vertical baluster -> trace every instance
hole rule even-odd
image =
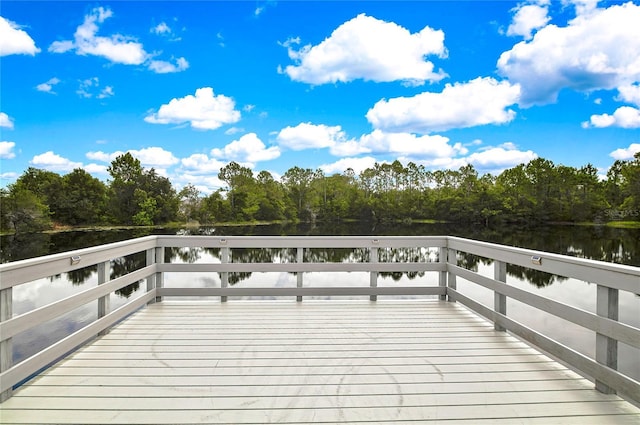
[[[225,264],[229,263],[230,257],[229,247],[221,247],[221,264]],[[221,288],[227,288],[229,281],[229,272],[221,272]],[[226,302],[228,297],[226,296],[221,296],[221,302]]]
[[[444,247],[439,247],[439,263],[446,265],[447,261],[447,248],[443,246]],[[446,269],[439,273],[439,286],[446,290],[447,282],[447,273]],[[446,300],[446,294],[439,295],[439,299],[443,301]]]
[[[110,280],[110,260],[98,263],[98,285],[104,284]],[[108,294],[98,299],[98,319],[99,319],[109,314],[110,306],[110,294]],[[106,335],[109,331],[106,329],[99,332],[99,335]]]
[[[494,291],[494,310],[500,314],[507,315],[506,296]],[[502,261],[494,260],[494,279],[498,281],[506,283],[506,263]],[[497,331],[506,331],[506,329],[494,322],[494,329]]]
[[[165,263],[165,247],[155,247],[155,262],[159,265]],[[157,272],[155,276],[155,286],[156,290],[162,288],[164,284],[164,276],[163,272]],[[162,297],[156,295],[155,302],[162,302]]]
[[[456,266],[457,264],[457,251],[454,249],[447,249],[447,263]],[[457,283],[456,278],[457,277],[453,272],[448,272],[447,279],[447,283],[449,288],[456,290]],[[455,301],[450,297],[448,297],[448,301]]]
[[[8,338],[0,342],[0,372],[4,372],[11,368],[13,364],[13,349],[12,338]],[[12,315],[12,288],[8,288],[0,291],[0,322],[11,319]],[[0,394],[0,403],[6,400],[12,396],[12,389],[10,388]]]
[[[302,264],[304,261],[304,248],[297,248],[296,259],[297,263]],[[296,274],[297,282],[297,287],[302,289],[303,285],[303,272],[297,272]],[[304,298],[300,295],[296,297],[296,301],[299,302],[303,301],[301,300]]]
[[[378,247],[370,247],[369,258],[369,262],[376,265],[379,261],[378,254]],[[377,288],[378,271],[370,271],[370,288]],[[370,295],[370,301],[377,301],[377,295]],[[374,239],[374,243],[378,243],[378,241]]]
[[[618,321],[618,312],[619,290],[599,285],[597,287],[597,298],[596,313],[600,316]],[[598,333],[596,333],[596,361],[613,369],[617,370],[618,356],[618,341],[614,339]],[[596,389],[601,392],[607,394],[614,394],[615,390],[604,383],[600,381],[596,380]]]
[[[146,266],[152,266],[155,262],[155,248],[151,248],[146,250]],[[154,273],[148,276],[146,280],[147,292],[153,291],[155,288],[156,278],[156,274]],[[155,302],[155,298],[148,302],[150,304]]]

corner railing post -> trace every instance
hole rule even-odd
[[[104,284],[110,280],[110,260],[98,263],[98,285]],[[110,309],[110,295],[106,295],[98,299],[98,319],[104,317],[108,314]],[[106,329],[101,331],[98,335],[106,335],[109,331]]]
[[[457,266],[457,250],[448,248],[447,251],[447,263],[450,265]],[[457,283],[456,278],[457,277],[453,272],[448,272],[447,279],[448,288],[456,290]],[[449,295],[447,300],[455,302]]]
[[[505,315],[507,314],[506,296],[494,290],[494,310],[499,313]],[[506,283],[506,263],[502,261],[494,260],[494,279],[501,282]],[[506,331],[506,329],[494,322],[494,329],[497,331]]]
[[[375,264],[379,262],[378,253],[378,247],[370,247],[369,258],[369,262]],[[377,288],[378,271],[370,271],[370,288]],[[370,295],[370,301],[377,301],[377,295]]]
[[[146,250],[146,266],[152,266],[155,262],[155,248],[151,248]],[[154,273],[148,276],[146,280],[147,292],[153,291],[155,288],[156,278],[156,274]],[[155,302],[155,298],[148,302],[150,304]]]
[[[230,257],[229,247],[221,247],[221,264],[225,264],[229,263]],[[229,281],[229,272],[221,272],[221,288],[227,288]],[[227,302],[227,296],[221,296],[221,302]]]
[[[9,370],[13,365],[13,345],[12,338],[8,338],[0,341],[0,373]],[[8,288],[0,291],[0,322],[11,319],[13,313],[12,310],[12,288]],[[0,394],[0,404],[12,396],[12,389],[10,388]]]
[[[155,247],[155,260],[156,264],[163,264],[165,261],[165,247]],[[157,272],[155,275],[155,286],[156,290],[163,287],[164,283],[164,276],[163,272]],[[162,302],[162,297],[156,295],[155,302]]]
[[[617,289],[609,288],[604,286],[598,285],[597,290],[596,312],[599,316],[618,321],[618,305],[619,293]],[[598,333],[596,333],[596,361],[612,369],[617,370],[618,356],[618,342],[614,339]],[[617,391],[600,381],[596,380],[596,389],[601,392],[607,394],[613,394]]]
[[[445,293],[444,293],[438,297],[442,301],[446,300],[447,273],[446,269],[447,259],[447,250],[446,246],[440,246],[439,249],[439,262],[445,266],[444,270],[439,272],[439,286],[445,290]]]
[[[297,263],[302,264],[304,261],[304,248],[298,247],[296,253],[296,259]],[[297,284],[297,288],[302,288],[303,286],[303,271],[302,273],[301,271],[296,273]],[[300,294],[296,298],[296,302],[301,302],[303,298]]]

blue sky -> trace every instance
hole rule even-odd
[[[231,160],[278,177],[291,167],[321,168],[329,175],[352,167],[357,173],[377,162],[412,161],[429,169],[458,168],[468,163],[493,174],[540,156],[568,166],[596,165],[603,176],[616,159],[630,159],[640,148],[640,2],[532,0],[528,1],[431,1],[387,2],[233,1],[159,2],[3,1],[0,13],[0,185],[10,184],[30,166],[62,173],[81,167],[100,179],[108,180],[107,167],[116,156],[129,151],[180,187],[192,182],[206,195],[221,186],[217,171]]]

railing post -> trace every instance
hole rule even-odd
[[[505,315],[507,314],[506,296],[494,290],[494,310],[499,313]],[[506,263],[502,261],[494,260],[494,279],[501,282],[506,283]],[[497,331],[506,331],[506,329],[494,322],[494,329]]]
[[[439,247],[439,262],[445,265],[445,270],[439,272],[439,286],[446,290],[447,282],[447,273],[446,269],[447,259],[447,248],[444,246]],[[446,293],[439,296],[439,299],[442,301],[446,300]]]
[[[110,280],[110,260],[98,263],[98,273],[97,271],[98,279],[98,285],[104,284]],[[106,295],[98,299],[98,319],[99,319],[109,314],[110,306],[110,295]],[[105,330],[100,331],[98,335],[105,335],[109,332],[106,328]]]
[[[297,248],[296,257],[296,261],[300,264],[304,262],[304,248]],[[298,272],[296,273],[297,283],[297,288],[302,288],[303,286],[303,272]],[[295,297],[297,302],[301,302],[303,298],[303,297],[299,295],[299,296]]]
[[[155,260],[156,264],[163,264],[165,261],[165,247],[155,247]],[[157,272],[155,275],[155,288],[158,289],[163,287],[164,283],[164,276],[163,272]],[[156,295],[155,302],[162,302],[162,297]]]
[[[155,248],[151,248],[146,250],[146,266],[152,266],[155,262]],[[156,273],[149,275],[146,280],[147,288],[146,287],[147,292],[153,291],[155,289]],[[154,303],[156,299],[152,299],[148,304]]]
[[[13,364],[13,346],[12,338],[8,338],[0,341],[0,372],[4,372],[11,368]],[[11,319],[12,315],[12,288],[8,288],[0,291],[0,322]],[[0,394],[0,404],[12,396],[12,389],[10,388]]]
[[[618,289],[609,288],[604,286],[598,285],[597,292],[596,313],[600,316],[618,321],[618,307],[619,293]],[[596,333],[596,361],[612,369],[617,370],[618,356],[618,341],[614,339],[598,333]],[[600,381],[596,380],[596,389],[601,392],[607,394],[613,394],[617,391]]]
[[[456,267],[457,263],[457,250],[453,249],[447,248],[447,263]],[[457,276],[451,272],[448,272],[447,277],[447,283],[449,288],[456,290],[457,283],[456,278]],[[449,295],[447,300],[455,302]]]
[[[370,247],[369,256],[369,262],[374,264],[379,262],[378,255],[378,247]],[[376,288],[377,284],[378,272],[376,271],[370,271],[370,288]],[[370,295],[370,301],[377,301],[377,295]],[[373,242],[377,244],[376,240]]]
[[[225,264],[229,263],[230,256],[229,247],[221,247],[221,264]],[[227,288],[229,281],[229,272],[221,272],[221,288]],[[227,296],[221,296],[221,302],[227,302]]]

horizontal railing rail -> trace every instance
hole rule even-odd
[[[640,382],[617,371],[617,342],[640,348],[640,329],[618,321],[618,291],[640,294],[640,268],[476,241],[454,237],[436,236],[406,237],[402,236],[294,237],[257,237],[179,236],[161,235],[142,238],[0,265],[0,389],[2,400],[10,397],[12,388],[76,347],[101,334],[136,310],[165,297],[219,297],[224,302],[229,297],[296,297],[297,301],[310,296],[366,296],[375,301],[377,296],[431,295],[459,302],[494,322],[496,330],[511,332],[593,378],[599,391],[621,393],[635,400],[640,400]],[[597,311],[592,313],[507,284],[505,268],[508,264],[597,284]],[[14,317],[12,313],[12,292],[15,287],[40,279],[98,265],[98,285],[65,298]],[[539,310],[596,332],[596,357],[592,359],[507,316],[506,298],[516,300]],[[12,364],[12,338],[19,334],[97,300],[97,320],[16,365]],[[296,287],[233,287],[228,277],[233,273],[293,273],[296,277]],[[369,286],[304,286],[304,273],[360,272],[369,274]],[[169,273],[219,273],[220,287],[164,287],[165,276]],[[202,263],[174,263],[165,261],[165,253],[172,248],[213,249],[220,262]],[[378,286],[379,273],[437,273],[437,284]],[[457,264],[461,253],[478,256],[494,262],[494,275],[492,279]],[[494,305],[490,308],[457,289],[457,278],[494,291]],[[109,298],[112,293],[144,279],[146,284],[139,295],[113,311],[109,310]],[[111,265],[118,258],[144,254],[145,264],[121,276],[111,278]],[[288,256],[277,260],[243,261],[240,255],[234,256],[235,250],[285,250]],[[329,261],[309,254],[316,250],[346,249],[359,252],[345,261]],[[390,255],[390,251],[418,249],[411,259]]]

